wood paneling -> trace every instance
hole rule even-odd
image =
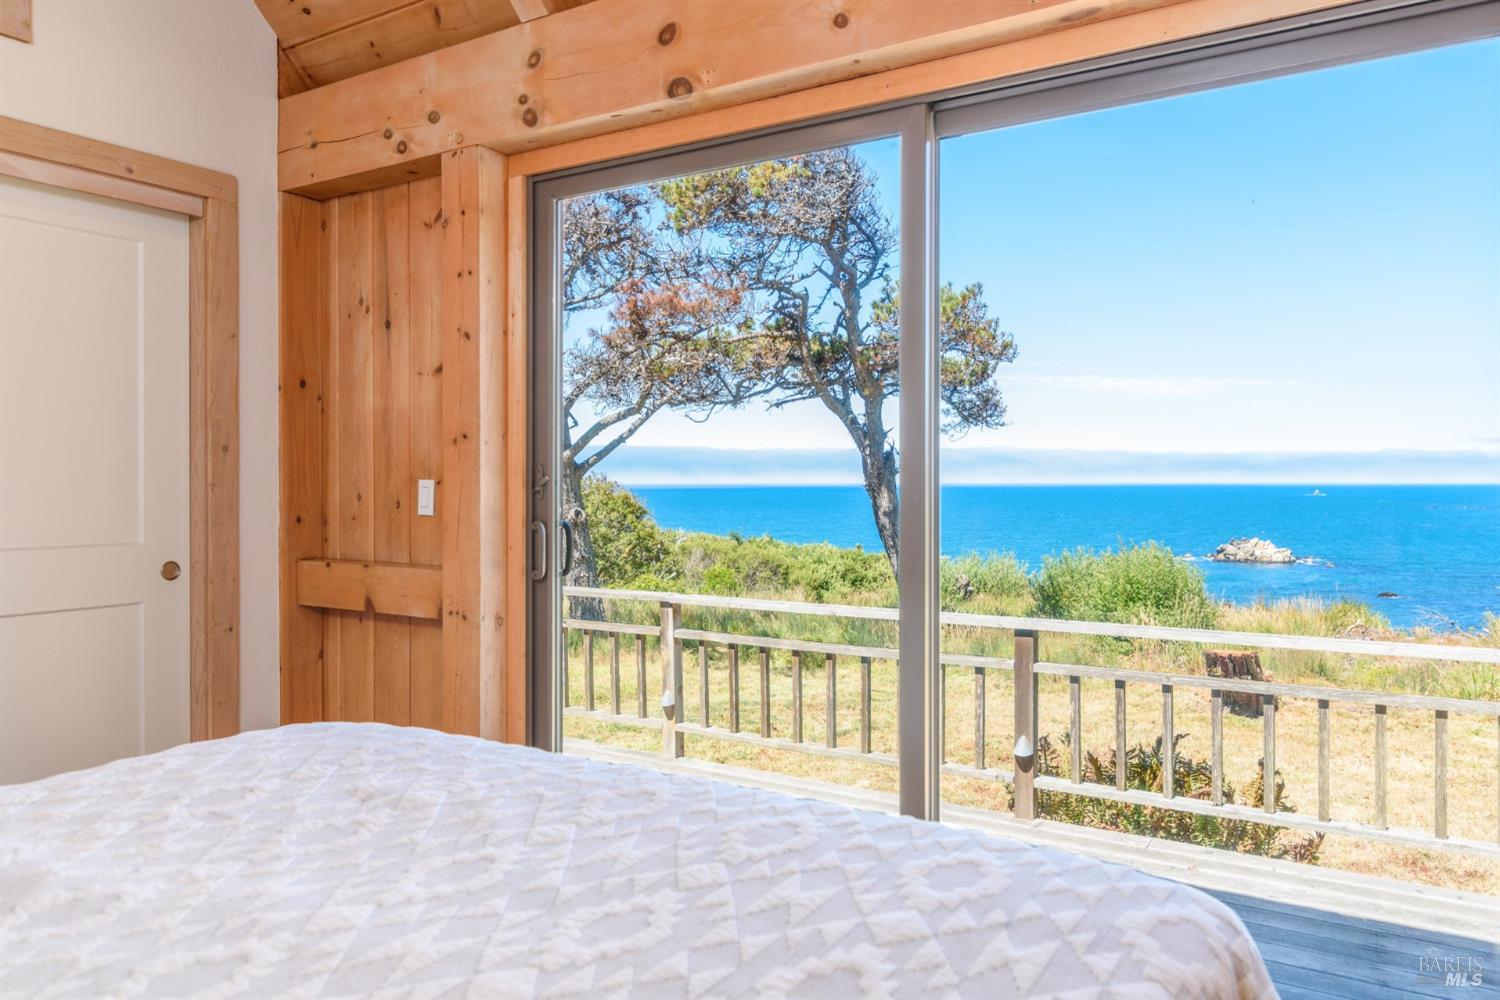
[[[472,147],[445,155],[441,179],[444,226],[442,260],[442,339],[444,382],[442,414],[443,462],[447,474],[443,544],[443,598],[444,730],[498,739],[502,734],[501,670],[504,617],[505,552],[502,540],[507,522],[503,491],[504,307],[505,286],[503,253],[505,188],[503,157],[485,148]]]
[[[430,179],[323,202],[284,200],[282,208],[282,499],[283,722],[323,719],[433,725],[442,721],[441,629],[434,581],[440,578],[442,520],[446,503],[441,484],[442,358],[436,346],[441,244],[440,181]],[[436,517],[417,516],[415,498],[418,478],[438,480]]]

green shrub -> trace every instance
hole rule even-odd
[[[1323,834],[1300,836],[1270,825],[1112,801],[1083,795],[1042,791],[1037,798],[1042,816],[1080,825],[1176,840],[1245,853],[1312,863],[1317,860],[1323,841]],[[1160,792],[1164,764],[1161,737],[1149,746],[1138,744],[1126,749],[1126,785],[1129,789]],[[1210,762],[1190,758],[1175,749],[1188,734],[1174,737],[1174,792],[1178,797],[1211,800],[1212,772]],[[1081,780],[1113,788],[1116,780],[1116,755],[1112,749],[1099,754],[1084,752]],[[1037,748],[1037,771],[1045,776],[1061,774],[1061,755],[1048,736],[1041,736]],[[1263,803],[1263,782],[1258,772],[1245,793],[1245,806],[1260,807]],[[1285,785],[1278,770],[1275,777],[1275,799],[1279,812],[1296,812],[1285,794]],[[1236,788],[1225,778],[1222,787],[1225,803],[1236,803]]]
[[[610,587],[635,587],[642,576],[649,574],[660,579],[672,579],[681,576],[681,570],[669,535],[658,526],[643,503],[631,492],[618,484],[601,476],[590,476],[584,480],[583,501],[595,554],[596,566],[601,584]]]
[[[1216,623],[1217,607],[1208,595],[1201,571],[1175,557],[1170,550],[1153,542],[1114,551],[1096,552],[1084,548],[1044,558],[1042,569],[1032,578],[1032,594],[1038,616],[1064,619],[1209,628]]]
[[[1014,612],[1025,611],[1030,605],[1030,580],[1026,569],[1013,554],[991,552],[986,554],[971,553],[943,560],[940,569],[940,589],[942,606],[946,609],[955,609],[976,602],[992,607],[1002,607]]]

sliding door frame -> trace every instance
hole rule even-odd
[[[848,117],[816,125],[706,145],[686,151],[572,172],[540,181],[532,185],[531,221],[532,271],[531,470],[530,631],[528,664],[531,672],[530,743],[542,749],[561,750],[563,706],[561,621],[563,606],[560,575],[558,490],[561,447],[560,211],[563,200],[631,185],[886,138],[900,139],[900,235],[901,345],[899,358],[901,467],[899,471],[901,560],[899,743],[902,811],[935,819],[938,771],[936,619],[938,609],[936,459],[938,428],[936,343],[930,332],[935,306],[932,294],[934,244],[929,200],[935,193],[934,154],[930,109],[923,105]]]
[[[531,698],[528,733],[532,745],[557,751],[561,747],[563,692],[561,688],[561,592],[554,544],[558,534],[555,463],[560,454],[560,291],[557,285],[560,202],[566,198],[664,178],[892,136],[900,136],[900,289],[901,293],[900,398],[900,691],[898,696],[900,808],[905,815],[938,819],[942,754],[939,568],[940,404],[938,385],[937,291],[938,152],[942,139],[1500,35],[1500,0],[1370,0],[1338,8],[1021,75],[1010,79],[745,136],[713,139],[688,148],[648,153],[600,165],[583,165],[534,179],[530,185],[532,392],[529,467],[533,472],[530,518],[533,526],[528,641]]]

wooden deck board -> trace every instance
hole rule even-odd
[[[1259,948],[1283,1000],[1381,1000],[1393,996],[1500,998],[1500,898],[1406,883],[1047,821],[1020,822],[1008,816],[944,805],[945,820],[1122,864],[1201,888],[1235,910]],[[569,752],[759,787],[790,794],[833,800],[859,808],[895,812],[895,795],[693,760],[677,760],[580,741],[568,741]],[[1422,977],[1422,958],[1470,958],[1482,966],[1485,982],[1478,986],[1447,986],[1441,978]]]

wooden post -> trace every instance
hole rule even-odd
[[[708,644],[700,639],[698,646],[700,697],[700,724],[706,728],[710,726],[710,704],[708,651]]]
[[[1036,760],[1036,727],[1033,713],[1035,680],[1034,672],[1036,641],[1035,633],[1017,630],[1014,639],[1014,730],[1017,736],[1018,747],[1023,737],[1028,741],[1031,753],[1026,756],[1014,754],[1014,812],[1018,819],[1030,820],[1036,818],[1036,800],[1034,784]]]
[[[1224,801],[1223,792],[1223,692],[1212,688],[1210,702],[1211,724],[1211,794],[1213,805],[1222,805]]]
[[[441,155],[442,251],[440,300],[442,341],[441,461],[443,729],[494,740],[505,736],[505,718],[519,709],[506,703],[506,682],[513,674],[524,678],[525,662],[506,662],[506,640],[521,627],[507,619],[507,598],[518,567],[507,554],[506,542],[513,523],[522,523],[522,513],[506,506],[507,471],[504,426],[508,376],[524,383],[525,375],[505,370],[505,157],[487,148],[473,144]]]
[[[828,748],[835,748],[837,744],[837,688],[836,659],[834,655],[830,653],[825,655],[826,694],[825,743]]]
[[[1115,680],[1115,742],[1116,746],[1115,763],[1115,783],[1117,791],[1125,791],[1127,787],[1127,715],[1126,682],[1122,680]]]
[[[861,662],[861,721],[860,752],[866,754],[871,753],[871,727],[872,701],[871,682],[872,665],[870,657],[862,657]]]
[[[740,732],[740,700],[739,655],[740,649],[738,645],[732,644],[728,648],[729,696],[730,730],[736,733]]]
[[[637,675],[637,687],[638,717],[643,718],[648,717],[645,642],[645,636],[635,636]]]
[[[569,630],[563,626],[562,634],[561,687],[563,704],[564,708],[569,707],[569,699],[570,695],[569,682]]]
[[[1448,756],[1448,711],[1439,709],[1434,712],[1435,737],[1434,758],[1434,833],[1437,838],[1444,839],[1448,838],[1447,794]]]
[[[1330,817],[1330,738],[1329,700],[1318,699],[1318,816],[1321,821],[1328,821]]]
[[[793,651],[793,702],[792,741],[798,743],[802,742],[803,692],[802,685],[802,655],[800,651]]]
[[[766,647],[761,647],[759,651],[760,683],[760,736],[769,738],[771,733],[770,673],[770,650]]]
[[[975,759],[975,769],[983,770],[986,765],[985,733],[986,729],[986,671],[981,666],[974,669]]]
[[[683,704],[682,650],[681,641],[676,635],[681,613],[680,607],[664,601],[661,605],[661,644],[664,700],[669,704],[664,704],[663,751],[667,757],[682,758],[685,749],[684,736],[677,732],[676,725],[681,716]]]
[[[1387,736],[1386,732],[1387,706],[1378,704],[1375,707],[1375,827],[1383,830],[1387,828]]]
[[[1275,727],[1276,700],[1273,695],[1262,695],[1263,726],[1263,810],[1273,815],[1276,811],[1276,750]]]
[[[1070,715],[1071,780],[1076,784],[1081,783],[1082,773],[1082,752],[1081,677],[1069,676]]]
[[[1164,683],[1161,688],[1162,698],[1162,792],[1165,798],[1172,799],[1175,795],[1175,733],[1173,699],[1173,685]]]
[[[585,674],[585,702],[588,710],[592,712],[596,708],[595,685],[594,633],[591,629],[584,632]]]
[[[620,695],[620,646],[618,633],[611,633],[611,710],[613,714],[619,715],[621,710]]]

